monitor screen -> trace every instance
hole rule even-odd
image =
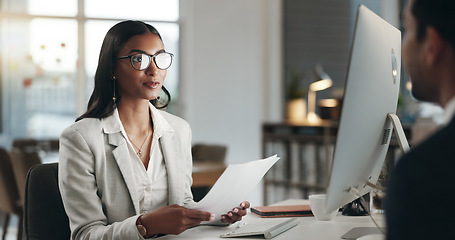
[[[373,189],[366,185],[367,181],[376,184],[381,171],[388,148],[392,132],[392,125],[387,116],[388,113],[395,113],[399,94],[401,62],[401,32],[361,4],[358,9],[354,35],[352,45],[339,126],[334,152],[332,167],[327,194],[327,212],[332,211],[356,199],[356,195],[348,192],[351,187],[358,190],[358,194],[364,195]]]

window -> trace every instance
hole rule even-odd
[[[132,0],[126,1],[114,0],[4,0],[0,2],[0,118],[0,145],[4,145],[16,138],[57,138],[63,129],[74,122],[75,118],[84,112],[93,87],[93,79],[97,65],[101,44],[105,34],[114,24],[125,19],[141,20],[149,23],[156,27],[162,36],[167,50],[176,56],[172,70],[168,72],[165,85],[171,93],[174,103],[178,97],[178,81],[179,11],[178,0]]]

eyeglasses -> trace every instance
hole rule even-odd
[[[130,62],[132,66],[135,70],[142,71],[146,69],[150,66],[151,61],[152,57],[155,64],[159,69],[164,70],[168,69],[171,65],[174,54],[166,52],[161,52],[159,53],[154,55],[150,55],[143,53],[137,53],[132,55],[120,57],[116,58],[119,59],[123,59],[130,58]]]

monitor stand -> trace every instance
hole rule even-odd
[[[392,122],[393,127],[395,131],[394,131],[397,137],[398,141],[400,147],[403,152],[404,153],[408,152],[410,149],[408,142],[403,129],[400,121],[397,115],[393,113],[388,113],[387,116]]]
[[[394,113],[390,113],[386,115],[391,121],[401,150],[405,153],[409,151],[410,149],[409,145],[400,121],[398,116]],[[379,227],[358,228],[352,229],[355,230],[356,236],[359,237],[372,234],[377,234],[377,233],[382,231]],[[346,234],[341,237],[344,239],[351,239],[350,234],[352,230]],[[379,187],[372,183],[368,182],[366,184],[373,188],[379,188]],[[351,193],[355,195],[355,191],[356,190],[351,187],[352,192],[350,191]],[[360,203],[365,203],[365,201],[361,201],[361,199],[355,199]],[[366,209],[366,206],[362,206],[365,207]]]

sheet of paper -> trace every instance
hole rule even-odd
[[[235,207],[239,207],[239,204],[247,199],[249,195],[267,172],[279,159],[276,154],[268,158],[241,164],[230,164],[216,182],[204,198],[192,207],[192,209],[207,211],[216,215],[216,220],[220,219],[222,214],[226,214]]]

